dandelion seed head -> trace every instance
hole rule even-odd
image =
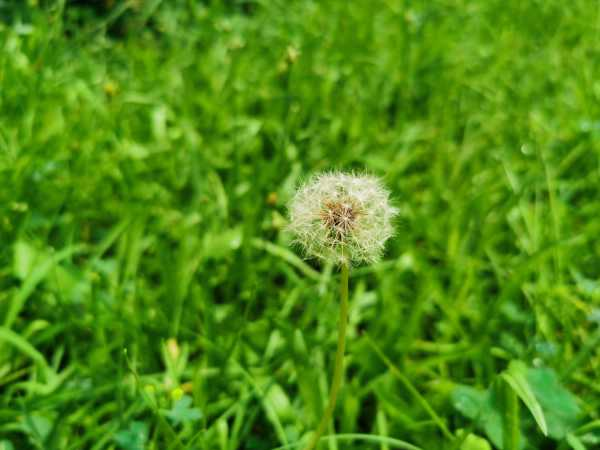
[[[303,248],[306,256],[331,261],[337,264],[356,264],[377,262],[383,254],[385,243],[393,234],[392,220],[398,211],[390,205],[389,194],[377,177],[368,175],[336,172],[329,172],[315,175],[298,189],[289,205],[290,224],[287,229],[295,235],[295,242]]]

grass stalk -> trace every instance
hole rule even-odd
[[[504,400],[504,417],[503,424],[504,428],[503,433],[505,450],[519,450],[520,439],[519,416],[519,400],[516,393],[508,383],[504,382],[502,384],[502,388]]]

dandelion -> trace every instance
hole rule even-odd
[[[333,414],[342,378],[346,330],[348,315],[348,282],[350,266],[365,263],[374,263],[381,259],[384,249],[385,243],[393,234],[392,220],[398,211],[390,205],[389,193],[383,186],[379,179],[373,176],[331,172],[316,175],[298,189],[289,206],[290,220],[288,230],[295,235],[295,242],[302,247],[306,256],[332,262],[340,267],[340,318],[338,326],[338,339],[334,371],[327,407],[317,428],[305,450],[313,450],[317,444]]]
[[[379,179],[373,176],[331,172],[317,175],[300,187],[290,204],[290,224],[288,228],[296,237],[295,242],[302,246],[307,257],[314,257],[341,265],[347,264],[374,263],[382,257],[385,242],[393,235],[392,220],[398,211],[390,205],[388,191],[383,187]]]

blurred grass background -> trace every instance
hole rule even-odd
[[[383,177],[400,211],[396,236],[389,245],[385,263],[355,270],[351,279],[351,314],[345,383],[337,409],[336,432],[380,435],[376,442],[327,440],[323,449],[398,449],[382,437],[400,439],[425,449],[485,450],[504,446],[477,414],[466,411],[455,389],[487,389],[514,359],[550,372],[578,409],[565,413],[569,428],[545,438],[523,407],[521,422],[524,449],[600,448],[600,331],[600,106],[600,4],[596,1],[441,0],[301,1],[67,1],[0,2],[0,397],[0,449],[269,449],[296,442],[312,430],[322,411],[333,361],[337,314],[336,269],[298,260],[285,232],[285,205],[298,182],[310,173],[331,168],[365,170]],[[408,378],[422,397],[419,401],[395,371]],[[368,335],[395,368],[391,369],[368,342]],[[546,400],[552,402],[558,391],[550,388]]]

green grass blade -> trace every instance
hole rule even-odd
[[[534,418],[545,437],[548,433],[548,429],[542,408],[535,396],[526,377],[526,367],[521,361],[512,361],[509,366],[508,370],[501,375],[504,380],[524,403]]]
[[[356,433],[351,433],[347,434],[339,434],[324,436],[320,438],[319,442],[323,442],[332,439],[339,441],[360,441],[377,444],[384,444],[394,448],[408,450],[425,450],[420,447],[416,446],[405,441],[384,436],[372,435]],[[285,450],[299,447],[303,442],[299,442],[275,448],[272,450]]]
[[[7,313],[4,320],[4,327],[11,328],[19,313],[23,307],[26,301],[33,292],[39,283],[43,281],[54,267],[62,261],[82,251],[85,246],[76,246],[66,248],[55,254],[47,256],[32,272],[17,291],[13,297]]]
[[[0,327],[0,340],[4,341],[12,345],[22,353],[30,358],[46,373],[50,370],[47,362],[42,353],[41,353],[24,338],[20,335],[6,327]]]
[[[449,430],[441,418],[432,407],[426,399],[416,388],[412,383],[391,361],[382,351],[376,343],[371,339],[369,335],[365,333],[368,344],[372,347],[375,352],[386,365],[393,375],[400,380],[400,381],[408,391],[428,414],[446,438],[451,441],[455,439],[454,435]]]

